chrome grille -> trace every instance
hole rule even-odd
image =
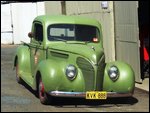
[[[103,83],[104,71],[106,63],[105,65],[105,56],[103,55],[99,61],[98,66],[97,72],[96,85],[96,90],[99,90],[97,91],[102,90],[103,86],[102,87]]]
[[[78,57],[76,62],[78,66],[81,70],[82,71],[85,82],[85,91],[94,90],[94,83],[95,79],[94,81],[95,76],[94,73],[94,69],[90,62],[83,58],[79,57]]]

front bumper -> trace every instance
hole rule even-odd
[[[52,91],[48,93],[49,95],[57,97],[74,97],[72,98],[76,97],[81,98],[85,98],[86,96],[86,92],[70,92],[56,91]],[[129,93],[128,91],[128,93],[124,93],[112,92],[107,92],[107,96],[108,98],[119,97],[129,97],[133,95],[133,93]]]

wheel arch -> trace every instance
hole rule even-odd
[[[111,62],[107,63],[106,68],[105,66],[104,77],[103,86],[103,90],[109,91],[124,92],[133,92],[135,87],[135,75],[133,70],[131,66],[128,64],[124,62],[120,61],[113,61],[115,62]],[[108,69],[113,65],[115,65],[119,70],[119,76],[117,80],[116,81],[112,81],[109,76],[108,73]]]
[[[37,71],[35,79],[36,80],[35,83],[35,90],[38,91],[38,89],[39,81],[42,76],[41,77],[41,72],[39,71]]]
[[[16,55],[14,59],[14,66],[15,68],[18,60],[18,56]]]
[[[29,47],[22,45],[20,46],[16,49],[15,54],[13,60],[14,65],[13,63],[14,69],[16,67],[17,63],[18,62],[19,62],[20,68],[21,71],[31,73],[30,58],[30,52]]]

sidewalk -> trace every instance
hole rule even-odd
[[[145,90],[149,92],[149,78],[144,78],[144,81],[143,79],[142,84],[137,83],[136,82],[135,87]]]

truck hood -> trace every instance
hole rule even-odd
[[[63,43],[59,44],[52,44],[50,48],[52,50],[56,50],[57,52],[60,51],[60,52],[63,51],[63,52],[77,54],[87,58],[88,59],[94,64],[98,64],[98,63],[100,60],[103,55],[104,57],[104,51],[100,44],[86,43],[88,44],[82,43]]]

